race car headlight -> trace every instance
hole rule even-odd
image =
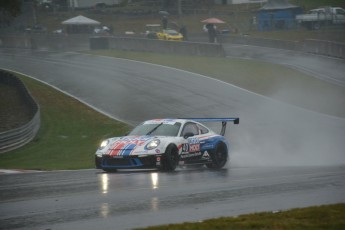
[[[100,150],[104,149],[109,143],[109,140],[106,140],[102,141],[102,142],[99,147]]]
[[[151,141],[147,144],[145,148],[148,150],[151,150],[157,147],[158,147],[159,143],[160,145],[160,140],[159,139],[155,139]]]

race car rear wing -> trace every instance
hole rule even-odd
[[[224,136],[225,134],[227,122],[233,122],[235,124],[239,124],[239,118],[183,118],[181,119],[186,119],[195,121],[200,122],[222,122],[222,127],[220,133],[220,135]]]

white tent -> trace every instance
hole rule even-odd
[[[79,15],[79,16],[72,18],[69,19],[62,22],[63,25],[66,26],[66,31],[68,34],[73,33],[89,33],[87,34],[93,33],[94,29],[100,25],[101,23],[95,20]]]
[[[67,20],[66,20],[61,23],[64,25],[100,25],[100,22],[97,21],[83,16],[81,15],[78,16]]]

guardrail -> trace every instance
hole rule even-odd
[[[27,89],[20,79],[8,72],[0,69],[0,84],[5,84],[17,87],[20,91],[23,98],[28,104],[31,108],[34,115],[30,121],[23,125],[19,127],[6,131],[0,133],[0,154],[20,147],[26,144],[32,140],[36,135],[39,129],[40,125],[40,109],[38,104],[36,103]]]
[[[345,43],[336,42],[328,41],[323,41],[312,39],[306,39],[303,43],[303,51],[306,52],[322,55],[345,59]]]
[[[259,46],[271,48],[283,49],[287,50],[300,51],[307,53],[311,53],[321,55],[345,59],[345,43],[330,41],[319,40],[313,39],[306,39],[302,41],[286,41],[274,39],[261,38],[257,38],[248,36],[230,36],[222,39],[224,43],[228,42],[229,43],[241,44]]]

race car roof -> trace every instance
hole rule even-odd
[[[160,119],[156,119],[145,121],[145,123],[167,123],[184,122],[188,121],[205,122],[234,122],[234,124],[239,124],[239,118],[237,117],[233,118],[178,118],[174,119],[168,118]]]

